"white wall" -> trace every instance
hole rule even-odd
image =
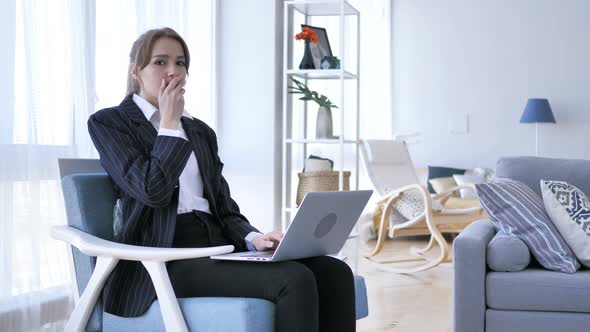
[[[221,158],[225,165],[223,173],[229,184],[233,197],[240,206],[243,214],[257,227],[262,231],[270,231],[280,224],[280,130],[282,122],[280,92],[280,75],[282,63],[282,42],[281,38],[282,24],[282,3],[274,0],[219,0],[218,64],[218,108],[217,131],[220,147]]]
[[[549,98],[558,125],[541,125],[539,143],[541,156],[590,159],[590,147],[587,143],[590,126],[590,24],[590,1],[584,0],[508,0],[486,1],[462,0],[393,0],[392,82],[393,132],[417,130],[423,133],[422,144],[411,145],[412,156],[416,165],[442,165],[472,167],[479,165],[493,167],[498,157],[509,155],[535,155],[535,126],[518,123],[528,97]],[[448,134],[448,120],[451,114],[469,116],[469,133],[460,135]]]

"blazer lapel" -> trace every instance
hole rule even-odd
[[[211,199],[215,197],[212,193],[212,186],[211,182],[213,181],[211,167],[212,161],[217,156],[212,156],[211,150],[205,134],[193,121],[186,117],[181,117],[181,122],[187,136],[193,147],[202,179],[203,183],[204,197],[209,200],[210,205],[214,208],[214,201]]]
[[[211,207],[215,210],[215,203],[213,199],[215,197],[212,192],[212,178],[215,174],[211,168],[212,161],[217,157],[212,155],[205,133],[192,121],[186,117],[181,117],[181,122],[188,138],[192,145],[197,161],[200,173],[202,177],[204,193],[204,198],[208,199]],[[120,105],[122,111],[126,113],[131,121],[136,125],[137,132],[145,146],[147,152],[151,152],[157,136],[157,131],[134,102],[131,95],[124,99]]]
[[[145,142],[147,151],[151,151],[153,147],[157,134],[156,130],[133,100],[131,96],[127,96],[120,105],[122,111],[126,113],[131,121],[136,125],[137,132],[143,142]]]

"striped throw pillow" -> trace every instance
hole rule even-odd
[[[580,264],[553,224],[551,220],[545,211],[542,199],[523,183],[514,180],[502,178],[492,183],[475,185],[483,208],[495,226],[506,233],[513,234],[523,240],[537,260],[546,269],[568,273],[573,273],[580,268]]]

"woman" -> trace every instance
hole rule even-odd
[[[165,247],[202,247],[233,244],[237,251],[274,249],[281,240],[283,234],[277,231],[262,235],[240,212],[238,206],[231,197],[228,185],[221,173],[223,165],[218,156],[217,140],[214,131],[203,122],[190,116],[184,109],[184,89],[190,63],[189,51],[183,39],[172,28],[149,30],[140,36],[131,49],[126,98],[117,106],[96,112],[88,121],[90,135],[100,155],[101,163],[115,184],[122,208],[122,225],[115,237],[118,242],[137,245]],[[316,257],[277,263],[250,263],[212,260],[205,258],[176,261],[168,263],[168,272],[177,297],[253,297],[275,302],[276,331],[355,331],[354,288],[352,274],[347,264],[330,257]],[[105,311],[120,316],[130,317],[142,315],[156,298],[155,291],[146,270],[139,262],[121,261],[107,282],[103,296]]]

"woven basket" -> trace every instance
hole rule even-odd
[[[298,173],[299,181],[297,189],[296,201],[296,205],[300,204],[304,197],[308,192],[337,191],[339,190],[339,171],[319,171],[317,172],[312,172]],[[344,171],[343,173],[344,179],[343,187],[347,192],[350,188],[350,179],[351,171]]]

